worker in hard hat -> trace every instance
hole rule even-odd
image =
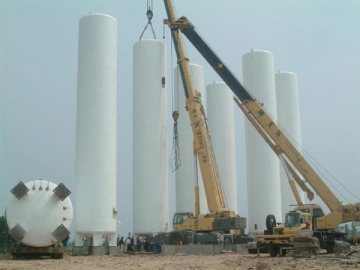
[[[301,229],[302,230],[311,230],[310,225],[311,225],[311,221],[310,220],[306,220],[306,226]]]

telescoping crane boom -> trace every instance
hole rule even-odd
[[[205,132],[205,130],[198,131],[197,127],[200,119],[206,128],[206,122],[204,119],[195,117],[202,108],[197,107],[196,95],[181,35],[184,34],[187,38],[234,93],[236,102],[247,118],[258,131],[271,148],[284,162],[286,168],[303,191],[307,192],[307,196],[311,201],[314,197],[314,193],[307,187],[307,183],[312,188],[325,204],[329,208],[330,212],[325,215],[318,205],[312,207],[308,206],[304,206],[295,190],[293,180],[290,180],[290,184],[295,195],[298,205],[293,211],[310,213],[313,224],[313,229],[321,231],[326,231],[335,229],[339,224],[353,220],[360,221],[360,203],[344,205],[341,202],[328,187],[301,153],[275,121],[270,116],[262,106],[239,81],[227,66],[198,33],[192,23],[185,17],[181,17],[177,19],[172,0],[164,0],[168,18],[165,22],[171,28],[182,79],[184,84],[188,107],[194,135],[194,141],[195,149],[201,150],[202,145],[199,143],[205,141],[205,137],[196,137],[201,132]],[[202,165],[201,172],[206,175],[211,175],[212,167],[209,162],[207,167]],[[204,177],[203,181],[205,186],[209,184],[211,177]],[[214,201],[215,196],[208,194],[207,195],[208,202]],[[207,161],[209,158],[202,159],[202,152],[199,151],[199,161]],[[305,220],[303,220],[299,226],[305,226]],[[284,230],[278,230],[284,234]],[[216,200],[215,204],[220,205]]]
[[[189,115],[194,138],[194,152],[198,158],[202,175],[206,180],[204,183],[207,200],[210,213],[222,212],[225,205],[221,188],[218,170],[210,139],[203,106],[201,105],[200,98],[196,91],[195,84],[192,77],[190,67],[184,46],[181,31],[180,29],[172,32],[176,54],[178,59],[178,64],[184,87],[186,99],[186,104]],[[171,1],[165,1],[165,5],[168,13],[169,21],[175,23],[176,15]]]

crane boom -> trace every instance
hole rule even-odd
[[[173,41],[178,60],[178,64],[184,87],[186,99],[186,104],[190,119],[194,140],[194,153],[198,159],[201,172],[203,179],[205,193],[210,213],[218,213],[222,212],[225,205],[222,191],[220,183],[219,175],[206,120],[204,109],[202,105],[200,96],[196,91],[195,84],[192,76],[188,58],[187,57],[183,41],[181,28],[179,26],[183,25],[183,21],[181,19],[177,20],[175,9],[172,1],[168,0],[164,0],[164,2],[168,18],[167,23],[171,29]]]

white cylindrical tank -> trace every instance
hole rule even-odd
[[[246,118],[245,125],[246,151],[248,202],[248,224],[250,233],[261,232],[266,229],[266,217],[270,214],[274,215],[277,221],[282,221],[281,210],[280,181],[279,168],[279,159]],[[243,81],[244,85],[255,97],[259,102],[264,103],[264,107],[269,114],[276,120],[276,100],[274,70],[274,61],[273,54],[267,51],[252,51],[242,56],[243,68]],[[259,227],[255,232],[255,223]]]
[[[140,234],[162,232],[168,231],[169,227],[168,169],[169,163],[168,155],[167,100],[167,83],[162,88],[162,77],[165,76],[166,66],[166,50],[164,42],[153,40],[140,40],[133,45],[133,230],[134,234]]]
[[[279,72],[275,76],[277,105],[277,117],[278,123],[286,133],[286,134],[296,146],[300,149],[301,145],[301,133],[300,122],[299,101],[297,77],[295,73],[289,72]],[[288,178],[282,165],[280,162],[281,199],[282,203],[282,216],[285,216],[285,213],[293,209],[290,205],[295,205],[296,201],[288,181]],[[300,197],[304,204],[304,193],[298,185],[296,184]]]
[[[116,105],[117,95],[117,20],[109,15],[99,14],[92,14],[81,18],[79,24],[78,84],[77,96],[76,145],[75,214],[75,246],[82,246],[84,235],[93,239],[93,246],[103,246],[103,237],[109,236],[109,246],[116,246],[116,149],[117,109]]]
[[[206,86],[207,106],[207,114],[209,130],[211,135],[212,141],[220,176],[227,209],[237,213],[237,193],[236,170],[235,143],[234,111],[234,103],[232,91],[229,88],[224,82],[215,82]]]
[[[12,189],[13,196],[8,203],[6,210],[6,218],[10,233],[16,240],[21,242],[26,245],[34,247],[44,247],[52,245],[53,243],[60,242],[68,236],[73,217],[73,208],[69,196],[70,192],[62,183],[58,185],[45,180],[35,180],[24,184],[21,182]]]
[[[178,110],[179,112],[178,127],[177,125],[178,132],[181,166],[175,171],[176,191],[176,212],[195,212],[195,193],[194,189],[195,185],[195,180],[197,177],[200,196],[200,213],[205,214],[209,212],[207,204],[201,172],[197,160],[195,161],[193,145],[193,134],[189,118],[189,114],[186,108],[186,101],[184,89],[179,69],[177,66],[174,70],[174,106],[173,110]],[[204,74],[203,67],[199,65],[190,63],[190,65],[197,92],[201,93],[201,101],[205,107]],[[197,164],[197,168],[194,168],[194,164]]]

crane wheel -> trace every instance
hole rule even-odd
[[[232,243],[232,242],[231,238],[227,237],[224,239],[224,244],[227,245],[231,245]]]
[[[313,242],[314,245],[316,246],[313,251],[314,255],[319,255],[320,251],[320,246],[319,239],[315,239]]]
[[[269,254],[271,257],[275,257],[279,254],[279,250],[278,247],[277,247],[273,245],[269,245]]]
[[[280,255],[280,250],[279,252],[279,256],[283,257],[286,256],[287,250],[285,249],[283,249]]]
[[[172,245],[178,245],[183,244],[185,243],[184,239],[185,241],[183,234],[179,231],[172,231],[169,236],[169,243]]]
[[[334,246],[330,247],[328,246],[326,249],[326,250],[328,254],[333,253],[334,253]]]
[[[342,252],[342,248],[340,244],[339,243],[335,243],[333,250],[335,255],[336,256],[340,256],[340,255]]]
[[[274,215],[271,214],[267,216],[266,219],[266,226],[267,230],[271,231],[272,232],[274,227],[276,226],[276,219]]]

